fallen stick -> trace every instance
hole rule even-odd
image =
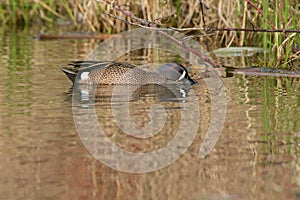
[[[58,35],[48,34],[41,33],[34,37],[35,38],[39,40],[45,40],[62,39],[92,39],[103,40],[109,38],[113,36],[112,34],[103,34],[85,33],[70,33],[62,34]]]

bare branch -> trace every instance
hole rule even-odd
[[[143,28],[147,28],[149,29],[156,30],[161,34],[169,39],[174,42],[174,43],[183,47],[188,51],[194,54],[200,58],[204,61],[214,66],[218,65],[213,61],[207,57],[205,56],[200,52],[190,47],[184,46],[186,45],[182,42],[171,36],[165,31],[170,30],[178,31],[177,29],[172,27],[170,28],[160,28],[160,25],[154,22],[143,19],[140,18],[135,16],[132,12],[123,10],[119,4],[114,1],[115,2],[112,2],[108,0],[96,0],[99,2],[104,2],[110,5],[115,9],[120,12],[132,19],[136,21],[137,21],[137,23],[133,22],[129,22],[126,20],[121,19],[115,16],[112,16],[116,19],[118,19],[122,21],[129,24],[136,25]],[[110,13],[109,16],[111,16]]]

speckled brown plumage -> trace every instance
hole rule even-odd
[[[160,83],[165,82],[165,79],[157,73],[143,70],[135,66],[128,63],[113,63],[108,65],[103,69],[95,70],[91,71],[89,75],[89,79],[93,81],[94,84],[130,84],[151,83]]]

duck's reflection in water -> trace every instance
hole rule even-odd
[[[167,140],[175,136],[183,116],[183,112],[187,115],[193,115],[193,111],[198,102],[195,99],[195,93],[193,98],[189,98],[189,92],[193,90],[191,86],[187,84],[171,84],[165,85],[149,84],[147,85],[102,85],[98,86],[82,85],[75,85],[73,89],[73,115],[80,115],[82,122],[75,120],[80,124],[86,122],[85,116],[91,116],[92,113],[97,117],[97,121],[107,136],[117,137],[118,139],[122,138],[125,134],[130,137],[140,138],[146,138],[152,140],[157,140],[160,136],[162,132],[165,139],[155,142],[160,146],[166,144]],[[194,115],[199,117],[199,113]],[[188,121],[194,121],[189,119]]]
[[[84,108],[89,106],[93,101],[96,105],[97,103],[112,102],[121,102],[126,100],[131,102],[135,101],[139,101],[151,98],[153,101],[160,102],[184,102],[188,96],[190,90],[192,89],[190,85],[186,84],[179,84],[175,83],[173,84],[161,85],[157,84],[137,85],[76,85],[72,88],[73,92],[73,105],[80,105]]]

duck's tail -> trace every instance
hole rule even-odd
[[[69,63],[69,67],[65,67],[61,69],[74,84],[77,74],[81,74],[83,72],[89,72],[95,69],[102,68],[106,66],[111,63],[113,62],[111,61],[100,61],[102,62],[96,61],[72,61]]]
[[[62,70],[73,83],[74,83],[77,75],[77,73],[67,68],[62,68]]]

